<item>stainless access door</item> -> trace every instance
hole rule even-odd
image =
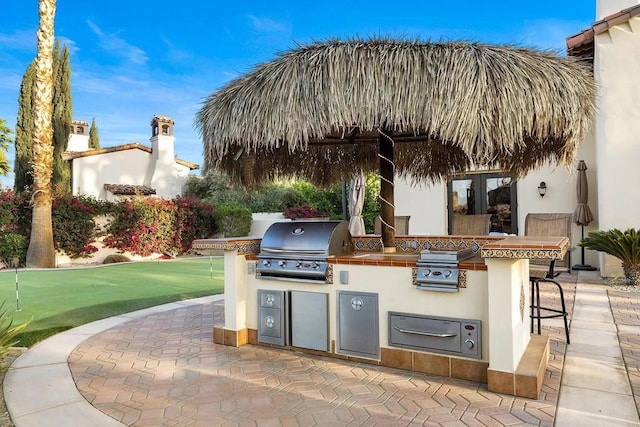
[[[343,291],[338,291],[338,339],[337,352],[352,355],[370,358],[379,358],[379,339],[378,294],[370,293]]]
[[[283,346],[288,344],[288,317],[287,313],[288,307],[288,302],[287,293],[284,291],[262,290],[258,290],[258,342],[280,345]]]
[[[329,351],[328,322],[328,294],[324,293],[301,291],[291,291],[290,296],[291,318],[290,317],[291,339],[291,345],[297,347],[325,351]]]

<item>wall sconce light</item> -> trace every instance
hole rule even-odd
[[[539,183],[538,190],[540,197],[544,197],[546,193],[547,187],[546,183],[543,181]]]

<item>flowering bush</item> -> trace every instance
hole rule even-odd
[[[215,219],[215,212],[216,210],[214,206],[200,201],[193,197],[188,196],[186,197],[177,197],[174,201],[176,208],[176,240],[180,242],[180,253],[184,253],[190,249],[193,240],[203,238],[212,237],[217,230],[217,223]]]
[[[320,214],[317,209],[307,206],[292,206],[284,210],[283,214],[286,218],[293,219],[310,218],[314,218],[320,216]]]
[[[183,198],[179,197],[175,200],[135,197],[116,204],[113,213],[114,217],[107,229],[107,236],[104,240],[104,245],[123,251],[128,251],[141,256],[148,256],[155,252],[172,256],[185,252],[190,248],[192,240],[211,236],[215,230],[215,223],[213,219],[214,207],[190,198]]]
[[[97,237],[106,234],[104,245],[144,256],[154,253],[163,253],[171,256],[188,251],[194,239],[210,237],[216,232],[215,209],[212,205],[197,200],[191,197],[178,197],[173,200],[140,197],[115,203],[100,201],[92,197],[84,196],[72,196],[68,194],[54,194],[52,204],[52,222],[54,245],[55,249],[63,252],[73,258],[87,257],[98,250],[94,243]],[[23,263],[29,242],[31,219],[30,195],[27,191],[19,195],[10,190],[0,190],[0,258],[20,257],[20,262]],[[97,216],[112,213],[112,220],[105,231],[100,231],[95,220]]]
[[[99,249],[92,244],[97,237],[96,224],[94,218],[108,209],[108,203],[99,201],[92,197],[84,196],[72,196],[68,194],[55,195],[52,205],[52,223],[55,249],[65,252],[72,258],[87,257]]]

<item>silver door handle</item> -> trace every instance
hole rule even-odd
[[[402,333],[406,333],[411,334],[431,337],[442,338],[455,337],[458,335],[455,333],[440,333],[426,332],[420,331],[410,330],[399,328],[394,326],[394,329]]]

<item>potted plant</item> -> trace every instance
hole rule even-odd
[[[628,229],[623,232],[616,228],[606,231],[598,231],[589,233],[588,237],[584,238],[579,245],[588,249],[604,252],[621,260],[625,277],[629,285],[637,286],[640,285],[640,235],[636,229]]]

